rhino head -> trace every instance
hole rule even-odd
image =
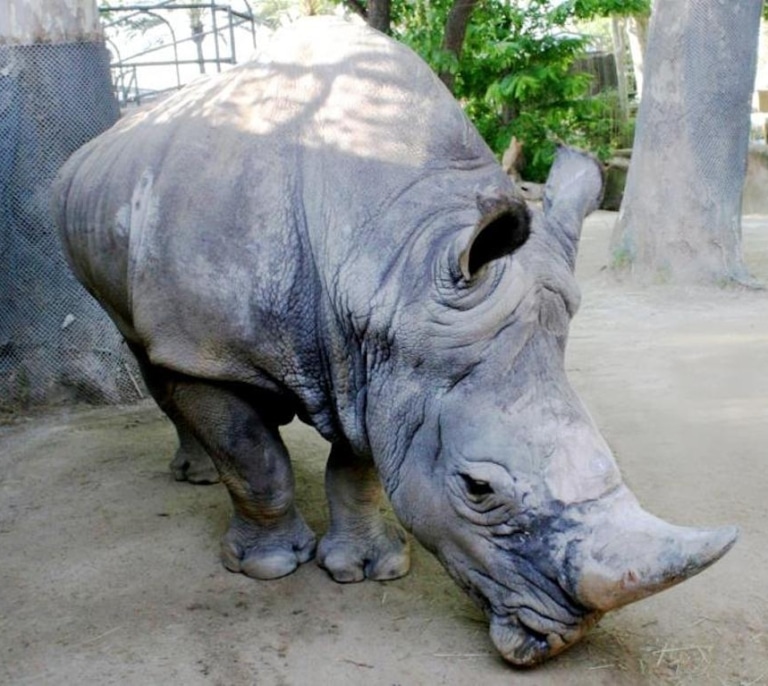
[[[496,201],[480,196],[474,224],[420,260],[432,261],[433,269],[410,269],[408,273],[430,272],[427,280],[407,286],[419,295],[402,302],[392,320],[387,362],[398,371],[377,376],[367,411],[369,439],[394,510],[422,544],[435,553],[452,577],[488,615],[492,640],[505,659],[520,666],[534,665],[576,642],[604,613],[664,589],[694,575],[723,556],[738,535],[734,527],[706,530],[672,526],[644,511],[623,482],[610,449],[566,378],[564,359],[568,325],[580,302],[573,271],[583,217],[595,208],[603,189],[600,165],[584,153],[562,149],[548,178],[542,210],[534,210],[514,198]]]

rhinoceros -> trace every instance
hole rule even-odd
[[[393,579],[409,571],[407,535],[381,517],[382,487],[400,521],[488,615],[492,643],[514,665],[534,665],[577,641],[605,612],[671,586],[717,561],[737,539],[735,528],[693,529],[667,524],[644,511],[624,484],[611,451],[566,378],[564,355],[569,324],[580,302],[573,269],[583,218],[598,205],[603,173],[592,156],[561,148],[547,181],[542,207],[529,206],[458,105],[425,63],[406,47],[370,29],[337,19],[310,18],[283,30],[256,59],[191,85],[154,106],[126,117],[73,155],[56,180],[53,209],[73,271],[116,323],[137,358],[152,395],[177,427],[194,463],[198,444],[211,457],[231,496],[234,512],[221,546],[225,567],[261,580],[284,576],[314,556],[336,582]],[[319,544],[294,503],[294,478],[278,428],[298,416],[331,443],[326,475],[330,527]]]

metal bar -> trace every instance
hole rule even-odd
[[[180,89],[182,85],[179,67],[178,52],[178,43],[176,37],[175,31],[168,20],[152,11],[146,11],[146,15],[153,16],[164,23],[167,27],[172,37],[172,44],[174,56],[177,85]]]
[[[97,9],[102,13],[131,11],[130,16],[122,17],[104,26],[110,27],[118,23],[124,22],[133,17],[152,10],[197,9],[211,9],[215,11],[229,11],[235,16],[247,21],[255,22],[255,18],[250,7],[248,13],[233,9],[229,5],[207,4],[202,3],[172,4],[172,0],[167,0],[151,5],[127,5],[112,7],[106,6],[102,6]]]
[[[210,3],[186,3],[172,4],[158,3],[162,5],[161,9],[155,5],[123,5],[115,7],[102,6],[98,8],[100,12],[130,11],[135,12],[144,12],[148,10],[159,9],[169,10],[180,9],[197,9],[226,10],[228,5],[219,5],[212,2]]]
[[[236,51],[234,31],[233,18],[231,9],[228,9],[228,18],[230,41],[230,52],[233,63],[237,63],[236,56]]]
[[[115,80],[115,86],[119,91],[118,96],[121,102],[125,103],[129,102],[132,89],[135,93],[135,100],[138,104],[140,97],[137,76],[135,67],[129,67],[119,72]]]
[[[154,5],[141,6],[144,8],[140,11],[132,11],[132,13],[126,16],[104,25],[104,28],[110,28],[115,25],[126,21],[140,14],[148,9],[160,9],[174,1],[172,0],[162,0]],[[115,11],[120,12],[126,9],[123,7],[116,7],[102,6],[97,9],[101,13],[106,13]]]
[[[211,0],[210,4],[211,12],[212,32],[213,30],[214,47],[216,59],[217,72],[221,72],[221,63],[219,45],[219,38],[214,1]]]
[[[172,60],[167,61],[154,61],[125,63],[113,63],[109,66],[114,69],[121,68],[135,67],[156,66],[170,66],[176,63]],[[204,59],[203,62],[207,64],[224,63],[231,63],[230,58],[223,58],[219,60],[213,59]],[[197,65],[201,62],[196,59],[191,60],[178,60],[177,64],[184,65],[190,64]]]
[[[171,48],[169,44],[163,44],[154,47],[148,48],[139,52],[126,57],[123,61],[131,60],[133,58],[159,51]],[[193,42],[195,38],[190,36],[176,41],[178,46],[187,42]],[[204,36],[212,35],[212,31],[206,31],[199,35]]]
[[[123,60],[122,59],[120,51],[116,43],[109,38],[110,37],[105,37],[105,42],[109,43],[110,49],[113,49],[119,61]]]
[[[136,103],[140,99],[137,68],[142,67],[175,67],[177,87],[182,87],[180,66],[214,64],[218,72],[222,72],[222,64],[237,64],[236,29],[241,27],[243,23],[249,22],[253,46],[256,47],[256,22],[250,0],[243,0],[246,10],[233,10],[230,4],[223,4],[218,0],[159,0],[151,4],[134,4],[115,7],[99,6],[100,12],[122,17],[105,24],[105,28],[116,27],[135,17],[150,16],[162,22],[167,28],[172,42],[150,47],[124,58],[115,44],[114,47],[117,59],[111,66],[116,84],[121,82],[124,98],[130,97],[131,91],[135,91]],[[178,39],[172,26],[165,16],[157,13],[191,9],[210,10],[210,30],[184,38]],[[179,59],[179,45],[189,42],[194,42],[200,45],[203,37],[213,36],[215,57],[206,59],[201,53],[197,59],[183,60]],[[167,49],[173,49],[173,59],[144,59],[149,55]],[[228,55],[223,55],[220,39],[226,44],[226,36],[222,33],[228,31],[231,48]],[[226,25],[221,24],[217,12],[226,12]]]
[[[255,19],[251,12],[251,14],[241,12],[237,10],[232,9],[228,6],[229,8],[229,12],[233,15],[246,21],[254,22]]]
[[[128,92],[130,93],[131,83],[135,93],[135,101],[139,105],[141,97],[138,79],[138,75],[135,66],[131,70],[131,75],[128,88]]]

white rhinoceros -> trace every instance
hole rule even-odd
[[[149,109],[135,113],[78,151],[65,166],[55,188],[54,210],[74,272],[114,320],[139,360],[151,393],[188,441],[204,446],[231,495],[235,512],[222,544],[226,568],[262,579],[285,576],[316,553],[316,539],[295,506],[292,470],[277,428],[297,415],[332,443],[326,478],[331,523],[317,550],[318,562],[339,582],[394,578],[407,573],[409,560],[405,535],[380,518],[381,483],[402,523],[426,546],[488,615],[492,640],[505,658],[518,665],[533,665],[575,642],[605,612],[665,588],[702,570],[726,552],[737,537],[735,529],[695,530],[666,524],[642,510],[622,480],[611,452],[566,379],[563,362],[568,326],[580,302],[573,271],[582,219],[595,207],[602,190],[602,171],[590,156],[562,149],[549,176],[542,211],[527,205],[445,87],[412,51],[372,30],[334,19],[311,18],[280,32],[260,58],[196,83]]]

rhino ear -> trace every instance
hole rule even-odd
[[[518,199],[496,199],[478,198],[478,206],[481,211],[481,216],[467,245],[459,255],[459,267],[463,278],[467,281],[471,280],[484,266],[497,259],[509,255],[525,243],[530,234],[530,213],[524,202]]]
[[[567,261],[572,269],[575,265],[577,250],[584,218],[598,207],[602,198],[604,182],[603,168],[597,159],[587,153],[569,147],[560,147],[546,182],[543,203],[546,230],[560,245]]]

